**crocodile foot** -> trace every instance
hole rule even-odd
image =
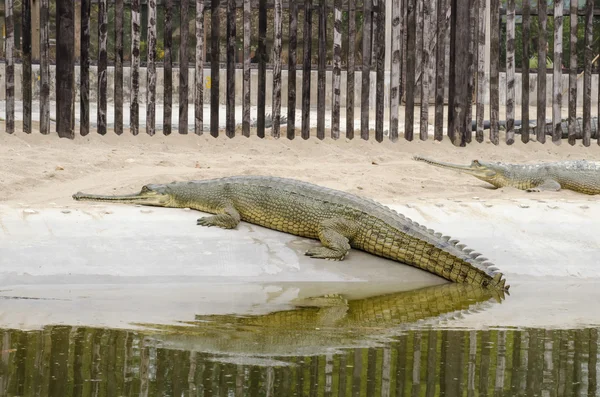
[[[345,253],[325,247],[318,247],[316,248],[310,249],[305,252],[305,255],[314,258],[325,259],[335,261],[340,261],[344,259]]]

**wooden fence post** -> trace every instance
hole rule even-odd
[[[108,22],[108,4],[107,0],[99,0],[98,35],[99,48],[98,59],[98,86],[97,129],[99,134],[105,135],[107,131],[107,71],[108,63],[107,44]]]
[[[84,136],[88,135],[90,127],[89,112],[89,93],[90,89],[89,80],[90,53],[89,49],[90,45],[90,24],[91,2],[90,0],[82,0],[81,9],[80,52],[80,135]]]
[[[489,85],[490,99],[490,141],[497,146],[499,143],[499,75],[500,41],[500,27],[499,4],[499,0],[491,0],[490,5],[491,8],[490,13],[490,27],[491,37],[490,60],[490,81]]]
[[[297,54],[298,13],[298,5],[296,1],[292,1],[289,6],[289,26],[288,75],[288,104],[287,137],[290,140],[295,138],[295,129],[296,105],[297,101],[296,78]],[[245,0],[245,4],[250,0]]]
[[[226,45],[227,74],[226,85],[226,95],[227,99],[226,108],[226,136],[232,139],[235,135],[235,59],[236,37],[236,13],[235,0],[227,0],[227,26],[226,30],[227,34]]]
[[[272,110],[272,136],[276,138],[280,138],[281,106],[281,97],[282,89],[281,85],[282,65],[282,0],[275,0],[274,27],[273,64],[274,62],[273,77],[273,96],[272,101],[273,105]]]
[[[530,70],[529,65],[530,49],[529,40],[522,40],[523,49],[522,54],[522,95],[521,99],[522,103],[521,109],[522,109],[521,116],[522,122],[521,139],[523,143],[529,142],[529,74]],[[530,0],[523,0],[522,31],[522,37],[530,37]]]
[[[312,44],[311,40],[312,22],[312,14],[313,0],[305,0],[304,5],[303,50],[303,72],[302,81],[303,85],[302,90],[302,138],[306,140],[310,138],[310,100],[311,66],[311,54]]]
[[[172,90],[173,72],[172,74],[173,56],[172,46],[173,42],[173,20],[174,0],[166,0],[165,7],[164,45],[165,54],[164,55],[164,79],[163,122],[163,135],[170,135],[172,131],[172,99],[173,95]]]
[[[156,66],[155,62],[156,56],[157,34],[157,7],[156,0],[148,0],[147,43],[147,84],[146,91],[147,95],[146,106],[146,131],[148,135],[153,136],[155,132],[156,95]]]
[[[123,94],[124,96],[123,84],[124,80],[123,75],[123,67],[124,51],[123,44],[124,36],[123,32],[124,12],[124,0],[116,0],[115,17],[115,32],[116,36],[115,41],[115,50],[116,54],[115,65],[115,86],[114,90],[115,116],[114,128],[117,135],[121,135],[123,132]]]
[[[189,64],[187,48],[188,44],[189,28],[188,20],[189,16],[189,0],[181,0],[180,6],[181,34],[179,53],[179,119],[178,130],[179,134],[188,134],[188,84],[189,80],[188,73],[188,62]]]
[[[363,11],[363,39],[362,62],[362,75],[361,98],[361,138],[365,140],[369,140],[369,136],[370,90],[370,77],[372,57],[372,12],[373,0],[364,0]]]
[[[356,0],[348,0],[348,42],[347,65],[347,91],[346,114],[346,139],[354,139],[354,127],[355,85],[355,69],[356,65],[355,60],[356,30]]]
[[[49,104],[50,86],[49,61],[49,27],[50,23],[49,12],[49,0],[41,0],[40,15],[41,26],[40,35],[40,46],[41,50],[40,59],[40,83],[41,87],[40,94],[40,132],[45,135],[50,133],[50,108]]]
[[[137,135],[139,132],[139,78],[140,56],[141,25],[140,0],[131,0],[132,33],[131,72],[131,92],[130,115],[130,127],[132,135]]]
[[[545,35],[547,28],[547,5],[546,1],[538,1],[538,11],[539,31],[545,33],[543,34],[539,34],[538,41],[538,57],[537,80],[537,141],[541,143],[545,143],[546,106],[546,85],[547,67],[546,63],[547,51],[547,39]]]
[[[258,81],[257,104],[257,136],[260,138],[264,138],[265,134],[265,123],[266,101],[266,60],[267,54],[266,49],[267,33],[267,5],[266,0],[259,0],[259,10],[258,49],[257,53],[258,57]]]
[[[74,60],[74,4],[72,0],[57,0],[56,29],[57,27],[56,44],[56,62],[57,130],[59,137],[65,138],[74,139],[74,131],[72,122],[73,118]]]
[[[196,54],[195,77],[195,135],[203,135],[203,127],[204,113],[203,109],[204,105],[204,44],[204,9],[205,5],[203,0],[196,0]]]
[[[472,106],[468,101],[469,96],[468,87],[468,75],[466,72],[469,68],[469,43],[472,36],[470,30],[470,12],[472,11],[469,7],[465,7],[461,0],[452,0],[451,19],[450,61],[449,82],[448,132],[453,143],[458,146],[465,146],[466,142],[466,128],[472,129],[471,125],[468,125],[468,117],[467,106]]]
[[[32,47],[31,0],[22,0],[22,42],[23,64],[23,77],[22,81],[23,97],[23,115],[24,119],[23,124],[23,129],[25,133],[31,133],[32,123]]]
[[[10,134],[14,134],[14,109],[15,105],[14,92],[15,87],[14,78],[14,48],[15,44],[14,37],[14,0],[6,0],[5,6],[6,6],[5,14],[6,22],[6,88],[6,132]]]
[[[213,137],[217,137],[219,134],[219,103],[220,89],[219,91],[220,77],[219,75],[220,71],[219,63],[220,53],[220,21],[219,0],[212,0],[211,5],[211,86],[211,119],[210,132]],[[219,32],[219,34],[215,34],[215,32]]]

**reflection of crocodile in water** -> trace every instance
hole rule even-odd
[[[531,192],[546,191],[558,191],[562,189],[566,189],[590,195],[600,194],[600,163],[583,160],[553,162],[534,164],[511,164],[496,162],[485,162],[477,160],[473,160],[470,166],[465,166],[431,160],[423,157],[415,156],[414,160],[424,162],[431,165],[472,175],[499,188],[504,187],[512,187]]]
[[[445,319],[460,317],[461,314],[478,311],[495,302],[501,303],[504,298],[504,292],[465,284],[450,283],[408,291],[348,301],[339,295],[304,299],[295,303],[296,309],[251,316],[219,315],[196,316],[196,321],[173,325],[138,324],[153,329],[156,337],[163,346],[192,344],[197,351],[266,355],[271,354],[311,354],[323,347],[337,348],[372,344],[403,331],[436,324]]]
[[[177,208],[190,208],[217,215],[198,219],[198,225],[215,226],[227,229],[234,229],[241,220],[296,235],[321,240],[322,246],[308,250],[305,254],[315,258],[342,260],[352,248],[414,266],[455,282],[486,286],[508,291],[501,273],[481,256],[457,241],[418,224],[380,204],[351,194],[292,179],[258,176],[243,176],[190,182],[175,182],[163,185],[144,185],[139,194],[110,196],[79,193],[72,196],[76,200],[115,202]]]

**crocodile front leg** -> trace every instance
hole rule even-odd
[[[315,258],[325,259],[338,261],[343,260],[346,255],[351,248],[349,241],[354,235],[357,229],[355,222],[344,219],[330,219],[323,222],[318,231],[318,236],[323,246],[314,248],[307,251],[305,255]]]
[[[214,226],[226,229],[234,229],[239,223],[241,218],[239,213],[232,205],[228,205],[223,208],[223,213],[211,216],[199,218],[197,221],[197,225],[205,226],[209,227]]]
[[[559,191],[561,190],[561,186],[558,182],[553,179],[548,179],[544,181],[544,182],[537,186],[533,188],[527,189],[527,192],[532,192],[551,191]]]

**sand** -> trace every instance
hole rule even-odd
[[[315,137],[305,141],[299,137],[294,140],[237,136],[233,138],[174,134],[168,137],[161,135],[150,137],[143,133],[136,137],[129,134],[118,136],[113,133],[103,137],[94,133],[85,137],[77,136],[75,140],[60,139],[55,134],[49,135],[17,133],[13,136],[3,133],[0,137],[0,202],[13,205],[72,204],[71,195],[78,191],[101,193],[127,193],[137,191],[144,184],[240,175],[269,175],[295,178],[369,197],[390,204],[411,202],[415,200],[440,200],[478,197],[482,199],[560,199],[595,202],[596,198],[569,191],[530,193],[510,188],[496,189],[474,177],[432,167],[411,159],[415,154],[466,165],[473,159],[522,163],[574,159],[600,160],[600,151],[594,141],[588,149],[579,144],[572,146],[565,142],[558,146],[550,142],[542,144],[536,142],[494,145],[490,143],[472,143],[462,148],[453,146],[447,139],[441,142],[430,140],[408,142],[402,139],[397,142],[355,139],[319,140]]]

